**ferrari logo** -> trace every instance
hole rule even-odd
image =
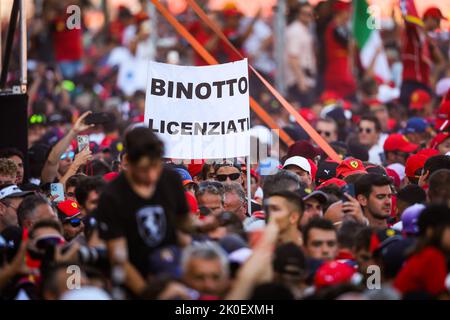
[[[77,208],[77,204],[74,202],[73,201],[71,205],[73,206],[71,207]]]
[[[351,161],[350,163],[351,167],[355,168],[354,169],[358,168],[358,162],[356,161]]]

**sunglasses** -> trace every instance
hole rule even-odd
[[[58,236],[46,236],[48,237],[44,237],[36,241],[35,245],[37,249],[44,250],[50,247],[59,245],[64,243],[64,239],[62,237]]]
[[[204,206],[200,206],[199,208],[199,212],[201,216],[207,216],[211,214],[211,210],[208,208]]]
[[[327,131],[324,131],[318,130],[316,131],[320,134],[318,135],[322,135],[322,133],[325,137],[329,137],[331,136],[331,132]]]
[[[359,128],[359,132],[361,133],[365,131],[365,133],[369,134],[373,131],[372,130],[371,128]]]
[[[45,116],[43,115],[42,115],[35,114],[30,117],[29,122],[31,124],[43,124],[46,120]]]
[[[68,223],[69,224],[73,227],[77,227],[80,226],[81,222],[81,219],[77,218],[73,218],[75,219],[66,220],[64,223]]]
[[[66,152],[61,155],[60,160],[65,160],[68,156],[71,159],[73,159],[75,154],[73,151],[69,151],[71,152]]]
[[[237,180],[242,175],[239,173],[234,173],[230,174],[218,174],[216,175],[216,179],[221,182],[222,182],[226,181],[228,177],[233,181]]]

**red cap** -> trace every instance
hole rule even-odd
[[[339,187],[340,188],[348,184],[343,180],[336,178],[332,178],[330,179],[329,179],[320,184],[316,189],[319,190],[324,187],[331,185],[333,185],[333,184]]]
[[[317,120],[317,116],[311,109],[307,108],[302,108],[299,110],[299,114],[306,120],[311,123]]]
[[[62,214],[64,219],[69,219],[74,217],[80,215],[80,210],[79,206],[77,202],[69,199],[69,200],[62,201],[57,204],[57,207],[60,213],[61,214]]]
[[[332,91],[325,91],[321,94],[320,98],[320,102],[324,104],[328,104],[335,103],[336,101],[341,99],[341,98],[336,92]]]
[[[301,140],[297,141],[289,147],[287,154],[286,159],[295,156],[301,156],[308,159],[314,159],[316,156],[321,154],[321,149],[319,148],[314,147],[311,143],[305,140]]]
[[[361,161],[361,160],[354,158],[348,158],[341,162],[336,169],[336,177],[338,178],[342,177],[344,178],[350,175],[354,174],[363,173],[367,173],[367,172]]]
[[[204,164],[204,160],[201,161],[203,162],[198,164],[194,163],[190,163],[192,164],[187,165],[187,169],[191,177],[193,178],[199,174],[201,174],[200,173],[202,169]]]
[[[430,103],[431,99],[431,95],[426,91],[421,89],[416,89],[411,95],[410,101],[410,105],[409,106],[411,110],[422,110],[424,107],[424,105]]]
[[[450,133],[447,132],[445,133],[440,132],[442,133],[438,133],[430,143],[430,149],[431,147],[433,151],[434,150],[438,152],[436,153],[439,154],[439,152],[436,150],[438,146],[442,143],[448,138],[449,138],[450,134]]]
[[[450,122],[450,101],[444,101],[441,105],[437,113],[435,125],[435,129],[438,130],[444,130],[449,126]],[[447,120],[447,124],[445,126],[444,124]]]
[[[333,286],[350,282],[352,278],[356,271],[355,269],[346,263],[337,261],[325,262],[316,272],[314,284],[317,289],[319,289],[328,286]]]
[[[351,102],[347,100],[343,100],[342,103],[342,108],[345,110],[352,110],[352,108],[353,106]]]
[[[346,11],[350,10],[351,6],[351,3],[349,2],[339,1],[335,1],[333,5],[333,11],[339,12],[342,11]]]
[[[112,181],[119,176],[119,173],[117,172],[110,172],[108,173],[104,175],[103,174],[103,178],[106,182],[110,182]]]
[[[314,161],[311,161],[313,160],[307,158],[307,160],[309,163],[311,167],[311,175],[312,181],[315,181],[315,179],[318,168]]]
[[[424,20],[426,17],[430,17],[434,18],[447,20],[443,15],[439,8],[435,7],[430,7],[424,12],[423,16]]]
[[[415,154],[417,155],[411,155],[407,160],[405,166],[405,173],[407,177],[417,178],[416,171],[423,168],[423,167],[425,163],[428,158],[424,155],[419,155]]]
[[[385,168],[385,170],[388,175],[388,176],[392,178],[394,182],[394,184],[398,189],[400,186],[400,182],[401,184],[400,178],[396,171],[392,169],[388,168]]]
[[[185,196],[190,209],[191,213],[197,214],[199,210],[198,208],[198,204],[196,199],[194,195],[193,194],[189,192],[185,192]]]
[[[256,171],[257,170],[251,169],[250,172],[251,176],[254,177],[258,182],[259,180],[259,176]]]
[[[425,148],[416,153],[418,155],[424,155],[428,157],[426,158],[429,158],[433,156],[438,155],[440,154],[438,150],[430,148]]]
[[[420,147],[419,146],[410,142],[409,141],[404,135],[397,133],[389,135],[389,137],[385,140],[384,147],[384,151],[399,151],[407,153],[412,152],[418,149]]]

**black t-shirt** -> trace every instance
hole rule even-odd
[[[176,244],[176,235],[175,220],[184,218],[188,215],[189,211],[180,177],[177,173],[169,169],[164,168],[153,196],[148,199],[142,198],[133,191],[126,177],[122,174],[109,184],[99,198],[99,204],[95,214],[99,225],[99,234],[102,239],[109,240],[125,237],[127,241],[129,261],[145,276],[149,273],[149,257],[154,250],[166,245]]]

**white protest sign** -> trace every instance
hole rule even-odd
[[[197,67],[172,65],[153,62],[149,62],[149,68],[145,112],[145,122],[161,139],[165,145],[165,157],[176,159],[217,159],[249,156],[250,151],[249,138],[250,121],[249,116],[249,97],[248,64],[246,59],[236,62],[218,65]]]

